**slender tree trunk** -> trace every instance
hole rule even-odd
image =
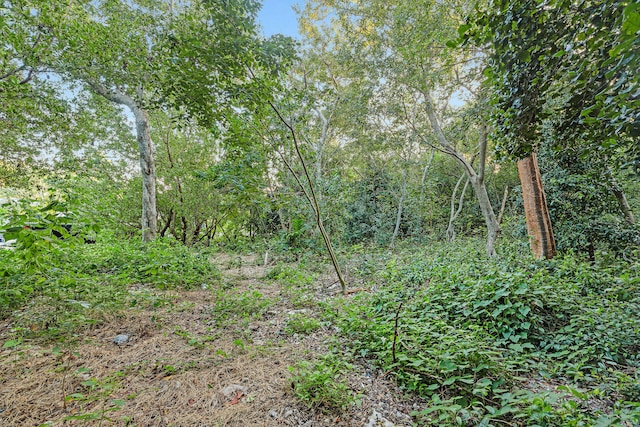
[[[324,148],[326,141],[328,133],[329,121],[321,111],[316,108],[312,108],[316,113],[322,122],[321,135],[316,144],[315,149],[315,175],[316,183],[319,183],[322,177],[322,161]]]
[[[192,245],[199,241],[199,238],[203,222],[200,222],[197,218],[196,220],[196,224],[197,224],[193,232],[192,236],[192,240],[191,245]]]
[[[496,256],[495,245],[500,233],[500,227],[492,207],[486,188],[484,180],[487,145],[487,129],[483,126],[480,143],[479,171],[477,173],[469,161],[460,153],[456,149],[447,139],[440,125],[435,112],[435,103],[430,93],[425,92],[426,109],[430,123],[436,135],[439,146],[439,150],[452,157],[461,165],[473,187],[479,205],[484,218],[487,229],[487,240],[486,251],[488,256],[492,257]]]
[[[427,175],[431,165],[435,156],[435,149],[432,149],[431,152],[429,159],[423,170],[421,181],[421,191],[424,191],[424,188],[426,180]]]
[[[144,110],[132,105],[131,109],[134,114],[136,121],[137,138],[140,154],[140,163],[142,175],[142,238],[143,242],[148,242],[155,240],[157,232],[156,184],[156,176],[152,142],[150,136],[149,114]]]
[[[459,197],[458,206],[456,210],[456,204],[457,192],[462,181],[466,176],[464,173],[457,182],[451,197],[450,212],[450,218],[446,234],[447,234],[447,239],[450,243],[454,241],[456,236],[454,224],[455,219],[458,217],[463,207],[463,203],[465,194],[469,183],[469,179],[467,177],[465,184]]]
[[[401,195],[398,204],[397,214],[396,219],[394,231],[390,243],[390,247],[393,248],[395,240],[398,236],[401,223],[404,202],[406,197],[407,189],[407,168],[405,168],[403,172],[402,178],[401,191]]]
[[[188,226],[186,217],[183,215],[182,214],[181,219],[182,227],[181,240],[183,244],[187,245],[187,232]]]
[[[110,90],[99,83],[94,81],[87,81],[94,91],[105,98],[115,103],[127,106],[131,111],[135,118],[136,130],[140,159],[140,163],[142,178],[142,218],[141,222],[142,230],[142,238],[143,242],[148,242],[156,239],[157,231],[156,183],[156,176],[153,145],[150,136],[150,123],[148,113],[130,96],[117,90]],[[142,100],[142,91],[138,90],[137,97]]]
[[[494,212],[484,181],[477,180],[477,176],[470,180],[473,187],[484,218],[488,233],[486,248],[487,253],[491,258],[496,256],[495,246],[501,230],[498,222],[495,216]]]
[[[179,238],[178,233],[176,228],[177,220],[177,213],[175,212],[173,212],[173,218],[169,229],[171,233],[177,241]]]
[[[626,221],[630,224],[635,224],[635,218],[628,202],[624,193],[621,188],[616,186],[612,186],[611,189],[612,192],[615,196],[618,202],[620,209],[624,216]]]
[[[522,192],[528,233],[530,237],[530,242],[532,251],[535,257],[539,259],[545,258],[550,259],[556,255],[556,247],[552,227],[545,195],[537,160],[536,154],[532,153],[529,157],[518,161],[518,170],[522,188]]]
[[[277,108],[273,103],[269,102],[270,106],[284,126],[288,129],[294,143],[294,147],[298,158],[302,166],[303,172],[309,187],[308,191],[304,186],[295,171],[283,156],[282,159],[285,164],[304,193],[307,200],[311,206],[314,212],[317,225],[323,239],[335,271],[337,275],[343,294],[347,295],[347,284],[343,275],[329,236],[324,226],[318,201],[314,188],[313,181],[308,171],[304,158],[301,153],[297,134],[292,125],[285,119]]]
[[[173,218],[173,209],[171,208],[168,215],[166,222],[164,226],[160,232],[160,236],[163,237],[165,236],[166,232],[169,228],[171,224],[171,222]]]
[[[506,203],[508,198],[509,190],[508,186],[505,186],[505,189],[500,209],[497,220],[498,224],[501,224],[502,218],[506,207]]]
[[[610,170],[608,170],[607,175],[609,176],[610,190],[616,198],[621,211],[624,216],[627,223],[631,224],[635,224],[635,218],[632,211],[625,194]]]

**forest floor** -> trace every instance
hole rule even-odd
[[[163,291],[139,285],[128,290],[146,302],[127,309],[106,314],[103,321],[85,329],[76,344],[56,345],[43,342],[23,342],[19,347],[0,349],[0,426],[74,426],[78,425],[187,426],[412,426],[410,415],[421,403],[404,395],[385,374],[367,366],[354,365],[347,384],[358,393],[358,402],[339,414],[309,407],[296,398],[291,381],[291,368],[303,360],[310,360],[327,351],[328,339],[336,332],[323,320],[318,302],[333,298],[336,286],[329,271],[317,275],[304,287],[265,278],[274,265],[264,266],[261,258],[221,254],[213,260],[222,273],[222,284],[189,291]],[[287,328],[289,319],[297,314],[319,326],[297,334]],[[0,325],[0,343],[9,339],[12,325],[10,321]],[[127,335],[127,341],[121,344],[113,343],[117,335]]]

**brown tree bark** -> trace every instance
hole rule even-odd
[[[518,161],[518,169],[521,185],[528,233],[530,237],[531,250],[537,259],[545,258],[550,259],[556,255],[556,246],[547,204],[536,155],[533,153],[528,157]]]

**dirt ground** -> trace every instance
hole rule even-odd
[[[408,400],[385,375],[366,366],[356,366],[349,380],[349,385],[361,395],[360,403],[341,414],[329,413],[320,408],[310,409],[296,399],[292,387],[289,368],[301,360],[309,360],[326,349],[326,339],[334,332],[326,325],[309,335],[283,333],[289,314],[301,310],[279,283],[263,279],[272,266],[262,266],[262,258],[219,256],[215,261],[229,286],[228,292],[257,292],[273,303],[260,318],[239,319],[223,324],[215,322],[216,293],[211,289],[163,292],[132,288],[131,292],[145,291],[156,292],[163,305],[139,307],[113,314],[102,323],[88,330],[81,343],[68,348],[26,342],[18,347],[0,350],[0,426],[77,426],[81,425],[156,426],[411,426],[410,413],[420,407],[418,402]],[[324,274],[311,287],[315,299],[331,298],[333,281],[331,274]],[[0,342],[6,342],[11,324],[0,324]],[[128,335],[128,341],[119,345],[112,341],[119,334]],[[313,314],[318,307],[303,308]]]

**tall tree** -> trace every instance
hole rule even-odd
[[[249,77],[248,65],[269,54],[267,49],[262,49],[255,30],[255,17],[260,3],[252,0],[190,1],[186,2],[137,0],[107,0],[51,3],[43,0],[8,2],[3,3],[18,15],[32,18],[28,32],[35,40],[46,39],[46,55],[35,55],[25,48],[21,61],[16,63],[18,71],[35,70],[40,64],[69,82],[81,82],[82,86],[118,105],[127,107],[135,121],[142,181],[142,228],[144,241],[154,240],[157,230],[156,181],[154,146],[151,140],[149,111],[155,108],[172,107],[193,118],[205,121],[209,127],[220,126],[224,121],[224,116],[239,98],[249,98],[249,88],[255,81]],[[277,50],[275,42],[270,48]]]
[[[640,99],[637,95],[639,54],[640,8],[638,3],[614,0],[582,0],[577,2],[532,0],[509,1],[496,0],[469,24],[461,27],[461,32],[466,32],[480,45],[487,46],[491,53],[490,66],[487,73],[491,79],[497,111],[494,117],[501,143],[499,149],[519,159],[527,217],[529,231],[534,234],[532,246],[538,257],[552,257],[555,252],[540,176],[534,153],[542,138],[544,124],[553,129],[556,148],[564,149],[569,145],[582,144],[584,152],[607,151],[613,155],[624,150],[637,159],[637,145],[633,141],[640,133]]]
[[[164,59],[158,52],[159,40],[163,35],[160,30],[167,19],[162,16],[170,11],[168,2],[128,2],[112,0],[93,2],[69,2],[60,18],[63,24],[58,26],[42,24],[42,31],[51,36],[51,48],[54,53],[47,58],[47,66],[62,77],[72,82],[81,82],[96,94],[114,103],[128,108],[134,118],[142,179],[142,241],[147,242],[155,239],[157,231],[156,180],[154,149],[150,135],[150,122],[147,107],[149,100],[147,93],[153,84],[154,66]],[[48,14],[47,2],[37,2],[32,7],[36,8],[36,14],[44,17]]]
[[[303,13],[302,28],[325,27],[325,31],[341,34],[341,40],[349,39],[349,44],[341,46],[339,54],[344,58],[357,63],[369,73],[368,80],[375,89],[384,86],[411,93],[416,106],[422,109],[418,115],[398,115],[405,118],[403,126],[406,132],[414,132],[427,144],[434,140],[433,146],[457,161],[472,185],[488,231],[486,251],[489,256],[495,256],[495,246],[500,230],[485,184],[485,166],[487,158],[487,140],[486,123],[480,123],[476,143],[479,156],[478,170],[473,167],[469,157],[459,150],[458,145],[447,133],[448,112],[452,109],[450,102],[455,92],[459,97],[463,92],[474,102],[482,102],[482,94],[475,91],[473,87],[477,85],[477,67],[470,66],[477,61],[481,61],[477,51],[449,50],[445,45],[447,40],[454,38],[458,26],[466,14],[467,6],[453,2],[442,2],[427,0],[411,2],[373,0],[368,2],[359,2],[347,0],[319,0],[309,2]],[[429,131],[425,129],[424,122],[428,123]],[[330,27],[326,26],[327,21],[333,22]]]

